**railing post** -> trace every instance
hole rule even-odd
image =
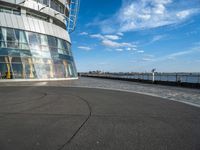
[[[185,81],[187,84],[188,80],[188,75],[186,73],[186,81]]]
[[[155,80],[155,74],[156,73],[152,72],[152,80],[153,84]]]

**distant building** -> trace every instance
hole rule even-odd
[[[0,78],[3,79],[77,79],[77,74],[71,49],[71,43],[68,31],[66,29],[66,25],[67,23],[66,18],[68,18],[70,13],[70,8],[69,8],[71,0],[4,0],[0,0]]]

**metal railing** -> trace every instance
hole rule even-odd
[[[200,84],[200,73],[155,73],[154,78],[155,78],[155,82],[158,81],[170,82],[183,83],[195,83]],[[131,79],[149,81],[153,81],[153,77],[152,73],[142,73],[122,74],[113,73],[105,74],[100,74],[80,73],[80,75],[85,76],[90,76],[103,77],[112,78],[127,79]]]

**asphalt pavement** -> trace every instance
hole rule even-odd
[[[135,93],[119,91],[87,88],[71,87],[65,87],[19,86],[8,86],[4,87],[0,87],[0,150],[200,150],[200,108],[191,106],[186,104],[157,97]]]

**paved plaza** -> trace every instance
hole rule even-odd
[[[200,90],[147,84],[143,84],[131,82],[88,78],[80,78],[79,80],[73,81],[43,82],[0,83],[0,150],[26,150],[30,149],[37,150],[109,150],[134,150],[196,150],[200,149],[199,138],[200,140],[200,108],[198,107],[199,91]],[[188,100],[190,104],[195,100],[194,106],[178,102],[180,100],[184,101]],[[175,101],[168,99],[174,99]]]
[[[148,95],[164,98],[168,100],[173,100],[189,104],[198,107],[200,107],[200,89],[183,88],[183,87],[168,86],[155,84],[147,84],[135,82],[116,80],[105,79],[93,78],[86,77],[82,77],[78,79],[80,80],[65,81],[61,81],[43,82],[20,82],[12,83],[14,82],[8,83],[0,83],[0,86],[47,86],[68,87],[82,87],[93,88],[108,89],[115,90],[124,91],[143,94]]]

